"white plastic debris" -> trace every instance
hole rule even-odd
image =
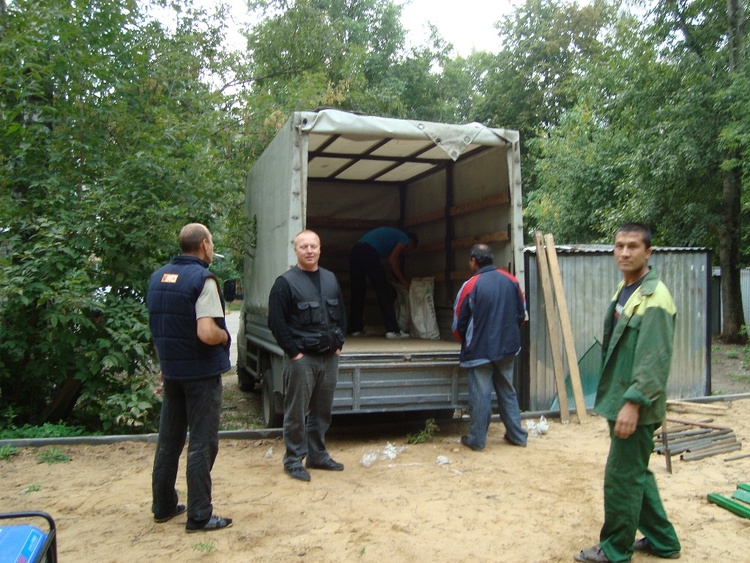
[[[547,433],[549,429],[549,424],[544,415],[542,415],[539,421],[535,422],[532,420],[526,420],[526,428],[531,434],[535,436],[539,436]]]
[[[394,460],[402,452],[406,449],[406,446],[402,446],[398,447],[394,446],[392,443],[388,442],[384,449],[381,455],[381,459],[386,459]]]
[[[388,441],[385,447],[376,451],[371,450],[365,453],[359,463],[365,467],[371,467],[377,459],[384,460],[388,459],[393,460],[402,452],[407,449],[407,446],[396,447]]]
[[[448,457],[440,454],[437,458],[436,463],[441,467],[459,476],[463,474],[462,472],[451,467],[447,466],[451,464],[451,460]]]
[[[273,447],[269,448],[265,454],[265,458],[267,458],[269,459],[273,457]]]
[[[373,463],[377,460],[377,453],[373,451],[369,451],[364,454],[360,461],[361,465],[367,468],[371,467]]]

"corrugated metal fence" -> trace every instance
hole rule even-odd
[[[710,390],[710,254],[704,249],[655,248],[649,263],[671,291],[677,310],[676,328],[672,368],[668,388],[668,397],[673,399],[703,396]],[[622,276],[614,260],[611,246],[601,245],[557,246],[558,258],[569,312],[578,360],[593,346],[601,342],[604,313]],[[557,396],[543,296],[538,274],[535,248],[528,248],[524,250],[526,295],[529,311],[529,319],[519,373],[519,397],[523,410],[550,410]],[[593,405],[593,393],[589,396],[588,391],[595,391],[598,373],[583,373],[597,370],[580,366],[587,406]],[[599,350],[591,351],[600,358]],[[572,409],[574,405],[571,396],[569,403]],[[556,344],[562,350],[562,342]]]

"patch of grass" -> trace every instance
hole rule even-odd
[[[196,543],[191,546],[196,551],[207,553],[211,552],[215,547],[213,543],[205,541],[201,541]]]
[[[40,453],[38,457],[38,463],[45,463],[49,464],[62,463],[66,463],[70,461],[71,457],[65,453],[61,448],[49,447]]]
[[[262,413],[257,409],[253,408],[248,394],[241,391],[236,386],[226,387],[225,385],[224,391],[222,412],[221,417],[220,430],[242,430],[263,428]]]
[[[40,491],[42,489],[41,485],[37,483],[34,483],[29,485],[23,490],[21,494],[26,495],[31,493]]]
[[[21,427],[11,426],[7,428],[0,429],[0,439],[22,439],[45,438],[70,437],[92,435],[84,426],[72,426],[61,423],[57,424],[46,423],[40,426],[32,426],[27,424]]]
[[[436,423],[435,419],[430,418],[425,421],[425,428],[419,432],[408,434],[405,441],[410,444],[418,444],[428,442],[432,442],[434,439],[434,434],[440,429]]]
[[[7,445],[0,447],[0,460],[6,461],[10,460],[11,457],[19,455],[21,452],[20,450],[11,445]]]

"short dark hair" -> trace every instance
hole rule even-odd
[[[482,243],[477,244],[473,245],[470,251],[470,258],[475,260],[477,264],[480,268],[494,264],[494,257],[492,249],[486,244]]]
[[[408,232],[407,235],[409,239],[413,244],[413,246],[415,249],[418,245],[418,237],[416,233],[414,232]]]
[[[180,248],[183,254],[191,254],[195,253],[199,250],[201,243],[209,238],[209,232],[206,226],[199,223],[191,223],[184,226],[181,230],[179,236],[179,242]]]
[[[644,224],[636,222],[629,222],[621,225],[616,231],[615,236],[621,232],[636,233],[640,234],[645,244],[646,249],[651,248],[652,236],[651,230]]]

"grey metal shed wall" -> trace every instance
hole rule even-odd
[[[710,256],[704,249],[655,249],[649,262],[670,290],[674,298],[677,311],[676,329],[672,367],[668,389],[668,397],[673,399],[703,396],[710,390]],[[557,247],[558,257],[578,360],[594,344],[602,338],[603,315],[622,276],[615,263],[610,249],[591,251],[569,250],[564,247]],[[528,247],[524,252],[526,279],[526,293],[529,311],[528,340],[524,349],[519,393],[523,408],[531,410],[548,410],[557,395],[542,291],[539,281],[535,251]],[[562,350],[562,342],[556,346]]]

